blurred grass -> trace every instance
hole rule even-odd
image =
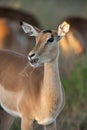
[[[73,64],[74,64],[74,67],[71,73],[69,78],[65,77],[62,77],[62,82],[65,89],[66,97],[68,101],[66,102],[69,103],[70,106],[74,105],[78,106],[85,101],[87,101],[87,61],[86,59],[87,55],[83,55],[85,56],[82,56],[77,59],[76,60]],[[66,68],[67,70],[68,72],[68,68]]]
[[[21,128],[20,129],[21,123],[20,119],[15,119],[14,123],[11,128],[10,130],[20,130]]]

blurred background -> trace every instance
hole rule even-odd
[[[64,87],[66,99],[66,104],[63,110],[59,116],[57,120],[57,129],[60,130],[87,130],[87,0],[0,0],[0,49],[8,49],[16,51],[21,53],[27,55],[32,47],[33,47],[35,43],[35,39],[25,35],[20,26],[20,21],[24,21],[31,24],[36,26],[42,29],[56,29],[58,25],[61,21],[66,20],[71,26],[70,31],[60,42],[60,51],[59,64],[61,80]],[[10,130],[19,130],[20,128],[20,120],[16,119]],[[35,130],[39,130],[43,127],[36,125],[35,126]],[[7,116],[5,117],[4,115],[3,120],[9,120]]]

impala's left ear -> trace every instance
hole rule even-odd
[[[25,33],[29,34],[29,36],[38,36],[38,35],[40,32],[40,30],[36,27],[29,24],[25,22],[21,22],[21,26]]]
[[[58,26],[57,37],[58,41],[59,40],[68,33],[70,26],[65,20],[63,23]]]

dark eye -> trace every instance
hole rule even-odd
[[[48,39],[47,42],[47,43],[55,41],[54,40],[54,38],[52,37]]]

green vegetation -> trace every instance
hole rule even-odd
[[[81,103],[87,103],[84,101],[87,101],[86,97],[87,99],[87,62],[86,58],[87,56],[83,56],[81,57],[76,61],[75,60],[74,66],[69,78],[65,77],[62,77],[63,86],[65,87],[66,96],[67,100],[67,103],[72,107],[74,105],[78,107],[80,107]]]
[[[9,130],[20,130],[20,128],[21,124],[20,119],[15,119],[14,123],[11,129]]]

